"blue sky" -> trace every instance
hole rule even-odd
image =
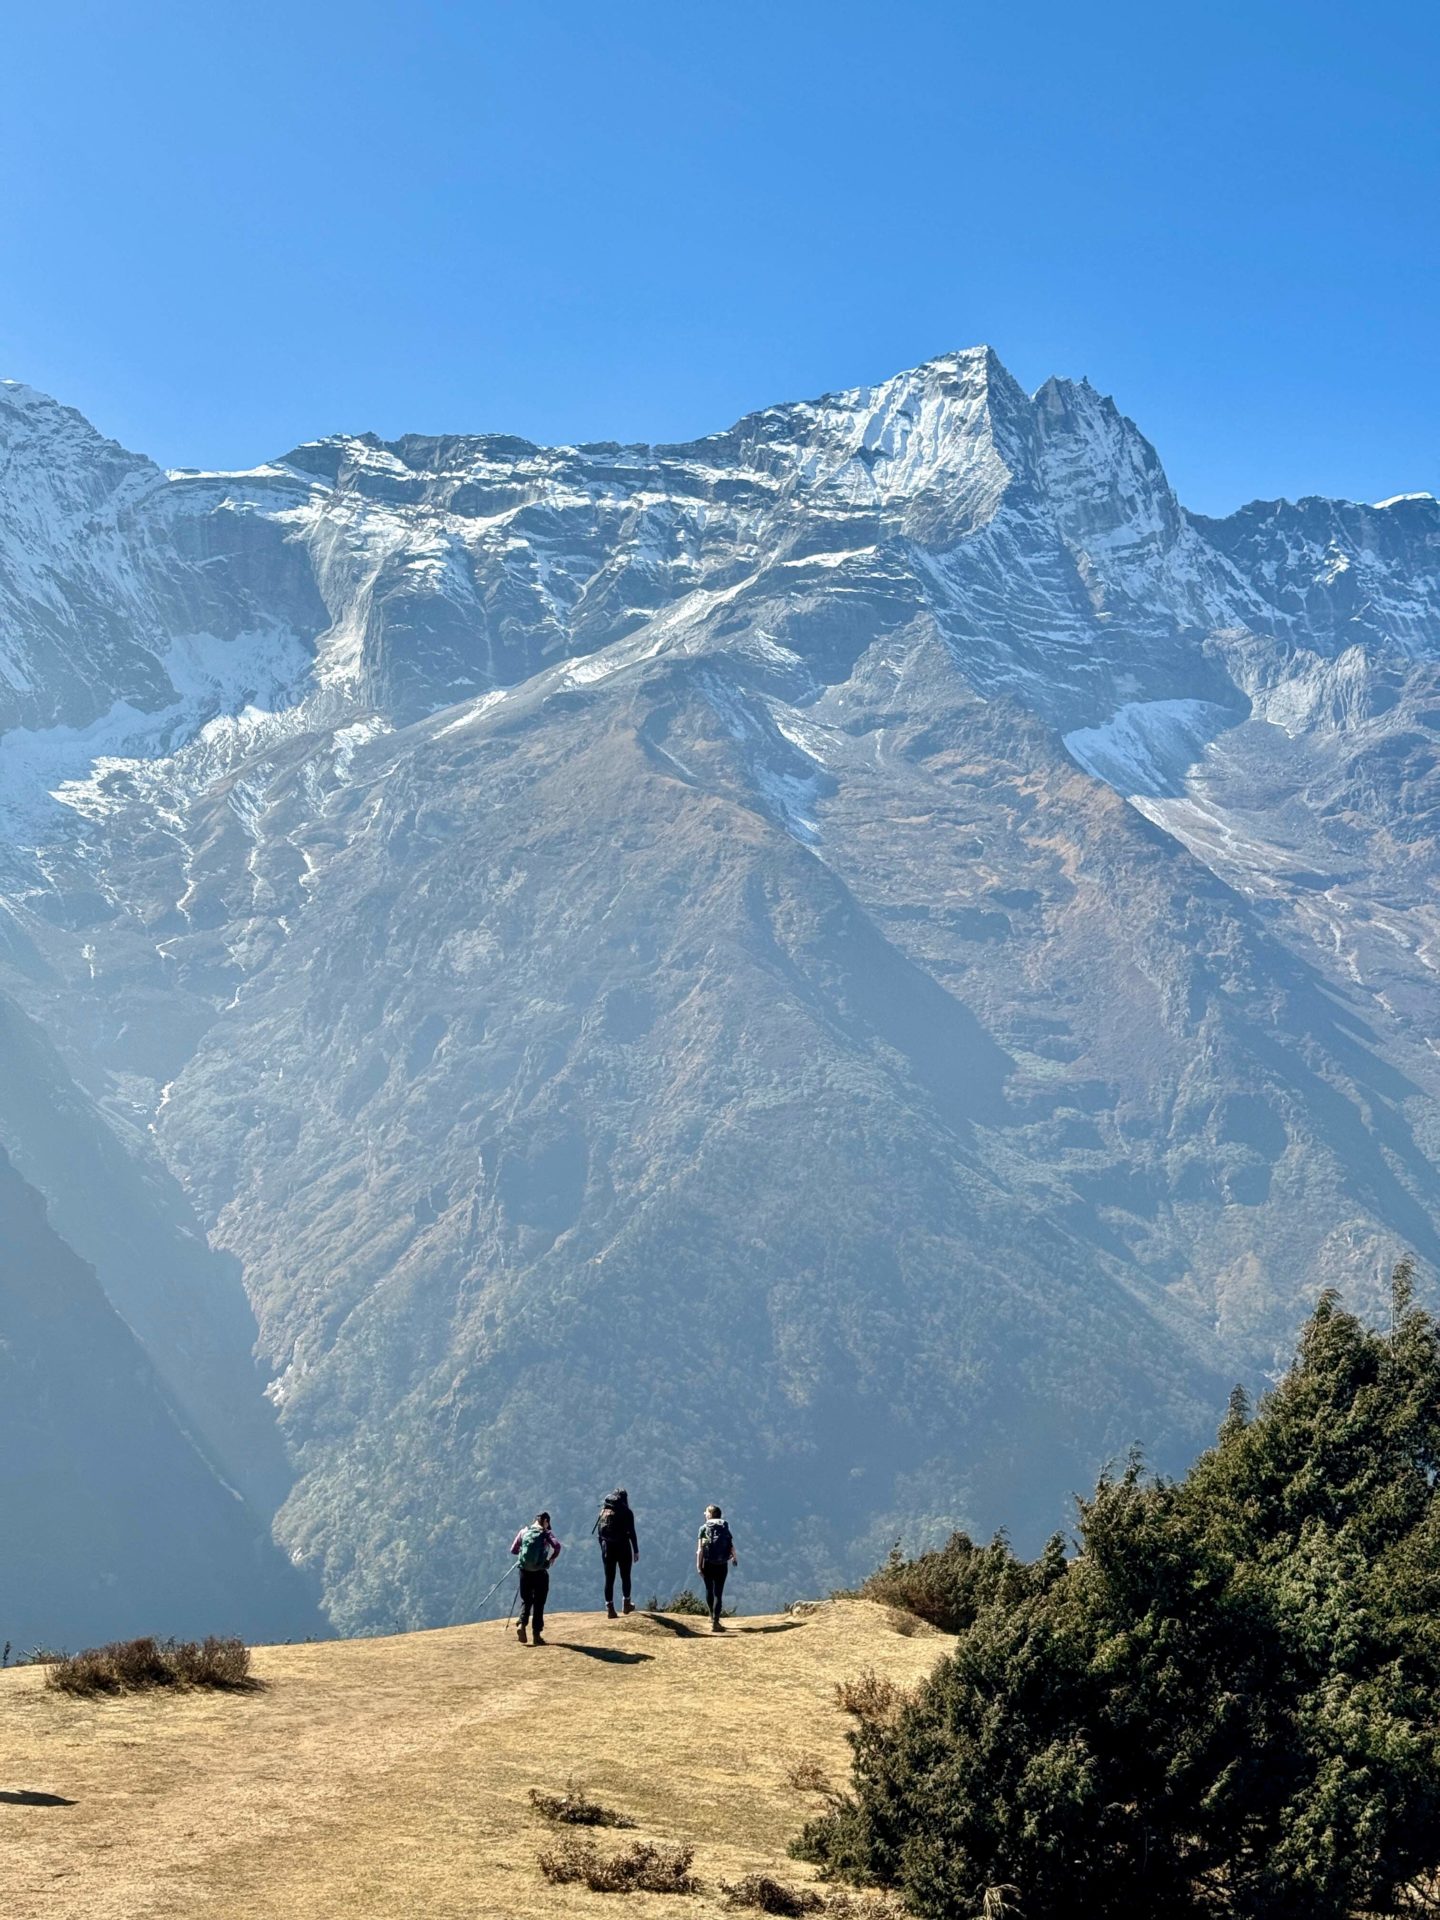
[[[0,369],[77,404],[108,432],[168,464],[245,465],[333,429],[511,431],[539,440],[687,438],[767,403],[876,379],[948,348],[988,340],[1029,387],[1053,371],[1090,377],[1148,432],[1187,503],[1221,512],[1251,497],[1326,491],[1365,499],[1440,485],[1436,312],[1440,281],[1440,5],[1421,0],[1368,9],[1316,0],[980,6],[927,0],[584,4],[577,0],[77,4],[20,0],[6,17],[6,103],[0,130]]]

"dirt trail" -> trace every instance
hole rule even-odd
[[[926,1673],[945,1643],[932,1633],[900,1634],[891,1615],[867,1603],[840,1601],[800,1616],[732,1620],[728,1634],[712,1637],[699,1621],[638,1614],[614,1624],[595,1614],[554,1614],[546,1649],[525,1649],[497,1622],[392,1638],[258,1649],[253,1668],[266,1687],[253,1695],[154,1695],[88,1702],[48,1693],[37,1668],[0,1673],[0,1915],[9,1920],[461,1920],[575,1914],[611,1916],[615,1898],[544,1882],[534,1861],[555,1830],[532,1816],[528,1789],[562,1790],[569,1779],[639,1822],[635,1834],[596,1836],[604,1846],[641,1838],[696,1844],[696,1869],[708,1885],[765,1869],[798,1884],[809,1871],[785,1859],[786,1844],[818,1800],[786,1784],[790,1766],[813,1758],[838,1785],[847,1775],[846,1719],[834,1703],[834,1681],[867,1665],[905,1685]],[[704,1920],[720,1905],[711,1897],[628,1896],[613,1920],[685,1915]],[[70,1804],[24,1803],[21,1794],[54,1796]]]

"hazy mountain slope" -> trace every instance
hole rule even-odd
[[[291,1473],[252,1355],[257,1333],[237,1262],[211,1250],[177,1183],[133,1129],[107,1122],[70,1078],[53,1047],[15,1005],[0,995],[0,1141],[17,1171],[44,1197],[50,1219],[70,1247],[92,1266],[107,1297],[145,1348],[187,1421],[256,1509],[269,1517],[288,1491]]]
[[[1058,1523],[1075,1474],[1143,1430],[1185,1450],[1205,1431],[1214,1394],[1197,1334],[1105,1250],[1057,1229],[1022,1183],[990,1173],[977,1133],[1004,1120],[1007,1060],[969,1011],[885,938],[836,874],[757,806],[736,741],[715,708],[715,670],[682,663],[576,700],[391,744],[372,788],[362,774],[330,827],[341,842],[292,941],[210,1034],[166,1103],[161,1140],[227,1246],[243,1250],[301,1479],[281,1521],[283,1538],[323,1562],[336,1617],[353,1624],[431,1618],[474,1602],[478,1543],[500,1537],[517,1500],[583,1514],[605,1476],[644,1486],[653,1520],[683,1540],[689,1512],[717,1484],[747,1517],[766,1593],[793,1578],[834,1581],[918,1518]],[[687,774],[652,756],[683,737]]]
[[[47,579],[46,619],[15,598],[3,638],[22,724],[0,738],[5,979],[128,1138],[147,1128],[220,1247],[241,1264],[298,1479],[279,1521],[284,1539],[322,1568],[334,1616],[353,1626],[462,1617],[502,1522],[537,1500],[582,1513],[617,1471],[674,1523],[721,1480],[775,1567],[822,1581],[860,1568],[899,1530],[1054,1524],[1103,1457],[1137,1438],[1177,1461],[1201,1438],[1222,1376],[1262,1371],[1322,1282],[1362,1298],[1401,1246],[1437,1253],[1433,890],[1440,518],[1435,502],[1275,504],[1213,523],[1186,514],[1139,431],[1089,386],[1052,380],[1031,397],[981,348],[852,392],[770,409],[687,446],[542,449],[501,437],[322,440],[246,475],[157,474],[21,395],[24,459],[70,474],[104,540],[84,548],[58,512],[0,537],[0,579]],[[57,630],[82,631],[94,555],[108,556],[133,655],[77,687],[51,671]]]
[[[312,1599],[239,1494],[225,1484],[185,1431],[139,1345],[101,1293],[92,1272],[52,1230],[39,1195],[21,1179],[0,1147],[0,1404],[3,1408],[6,1541],[0,1564],[0,1636],[21,1650],[148,1632],[190,1634],[223,1631],[278,1638],[318,1631]]]

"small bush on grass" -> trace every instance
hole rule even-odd
[[[542,1817],[559,1824],[631,1829],[636,1823],[628,1817],[587,1798],[583,1791],[576,1789],[573,1782],[568,1782],[564,1795],[553,1795],[531,1788],[529,1795],[530,1803]]]
[[[708,1620],[710,1610],[697,1592],[688,1586],[681,1586],[679,1594],[674,1594],[658,1609],[659,1613],[692,1613]]]
[[[799,1916],[824,1910],[825,1902],[810,1889],[792,1889],[764,1874],[753,1874],[732,1885],[721,1883],[721,1889],[727,1907],[744,1908],[781,1916]]]
[[[561,1884],[583,1884],[592,1891],[621,1893],[642,1892],[686,1894],[699,1892],[701,1883],[690,1873],[695,1850],[688,1846],[669,1848],[639,1841],[623,1852],[605,1855],[593,1842],[572,1835],[538,1856],[539,1869],[548,1880]]]
[[[78,1697],[168,1688],[207,1688],[223,1690],[250,1690],[259,1685],[249,1673],[250,1653],[241,1640],[211,1636],[201,1642],[160,1641],[150,1637],[108,1644],[56,1660],[47,1673],[46,1686]]]
[[[835,1689],[836,1699],[842,1710],[853,1715],[863,1723],[886,1724],[896,1717],[909,1698],[905,1689],[867,1667],[855,1677],[838,1682]]]
[[[786,1770],[786,1782],[793,1790],[801,1792],[827,1794],[832,1791],[830,1779],[817,1762],[809,1757],[792,1763]]]

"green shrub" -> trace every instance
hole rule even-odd
[[[1288,1374],[1252,1417],[1242,1395],[1233,1399],[1217,1444],[1179,1484],[1148,1480],[1137,1461],[1103,1480],[1080,1512],[1083,1552],[1068,1564],[1052,1550],[1016,1581],[1002,1567],[929,1682],[892,1718],[864,1715],[853,1733],[852,1793],[806,1828],[796,1849],[828,1875],[899,1890],[917,1916],[1024,1915],[1027,1920],[1241,1917],[1245,1920],[1314,1920],[1431,1910],[1440,1848],[1440,1335],[1397,1270],[1393,1329],[1371,1332],[1323,1295]],[[944,1584],[932,1565],[913,1587],[928,1595]]]
[[[982,1609],[998,1604],[1009,1606],[1058,1579],[1065,1569],[1064,1540],[1055,1535],[1038,1562],[1029,1565],[1016,1558],[1003,1534],[983,1548],[957,1531],[943,1548],[906,1560],[897,1543],[885,1565],[862,1584],[859,1594],[950,1633],[960,1633],[972,1624]]]
[[[676,1592],[667,1603],[662,1606],[652,1607],[652,1611],[688,1616],[709,1617],[709,1609],[705,1601],[690,1588],[687,1587]]]

